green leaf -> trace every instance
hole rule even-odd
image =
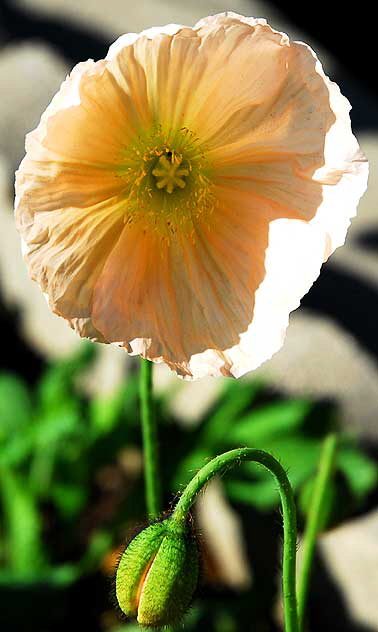
[[[277,487],[273,480],[267,480],[256,483],[248,481],[237,480],[225,481],[225,485],[227,493],[232,500],[238,503],[251,505],[263,511],[269,510],[279,505],[280,499]]]
[[[80,346],[79,351],[72,356],[59,361],[51,365],[44,374],[38,385],[38,400],[41,409],[50,409],[61,404],[72,390],[75,380],[80,373],[89,366],[95,357],[96,349],[94,344],[87,342],[82,342]]]
[[[0,467],[8,468],[9,467],[14,467],[21,464],[32,453],[34,445],[34,440],[33,429],[31,425],[21,429],[17,435],[15,435],[9,438],[7,442],[1,447],[0,454]]]
[[[208,448],[200,446],[200,447],[194,449],[180,462],[176,472],[171,486],[173,491],[177,492],[179,490],[184,486],[188,484],[191,479],[204,464],[212,458],[213,454]]]
[[[301,485],[315,472],[321,449],[321,441],[317,439],[311,439],[301,436],[279,438],[267,442],[257,443],[256,447],[267,451],[277,458],[285,469],[294,491]],[[229,480],[225,479],[226,489],[234,501],[250,504],[260,509],[264,510],[273,508],[279,504],[279,497],[276,484],[272,475],[264,468],[255,463],[246,462],[240,466],[239,471],[231,470]],[[246,475],[252,478],[248,481],[240,480],[240,470]],[[234,471],[235,480],[231,478]]]
[[[321,450],[321,440],[309,438],[298,435],[269,441],[257,445],[256,447],[263,449],[270,453],[277,458],[285,469],[291,484],[294,489],[304,482],[313,472],[316,469]],[[257,471],[259,478],[273,478],[267,471],[253,463],[246,463],[241,467],[245,471],[255,476]]]
[[[77,580],[80,575],[76,565],[72,564],[66,564],[47,569],[41,570],[32,575],[26,575],[22,574],[18,575],[7,569],[0,569],[0,589],[2,585],[11,585],[15,587],[19,586],[23,589],[27,589],[26,586],[44,585],[48,584],[50,586],[66,586]]]
[[[132,416],[136,408],[138,392],[138,381],[131,375],[127,380],[126,385],[121,387],[118,391],[107,396],[101,395],[93,397],[89,405],[89,410],[92,432],[95,438],[111,433],[122,417],[128,417]]]
[[[331,478],[324,493],[323,502],[320,509],[319,528],[320,532],[324,531],[330,523],[330,519],[338,497],[338,487],[335,479]],[[314,477],[306,481],[302,487],[299,495],[298,504],[297,502],[299,508],[305,517],[308,515],[313,499],[313,493],[316,480],[314,472]]]
[[[141,627],[137,624],[125,624],[127,625],[123,625],[115,627],[111,627],[109,632],[141,632]]]
[[[0,442],[5,442],[28,424],[32,414],[32,406],[28,390],[24,382],[14,375],[4,373],[0,375]]]
[[[103,559],[106,553],[110,550],[112,542],[112,535],[108,532],[104,530],[96,530],[92,535],[87,549],[83,557],[79,563],[78,568],[81,574],[97,570],[100,563]]]
[[[228,436],[223,437],[227,443],[230,439],[233,444],[252,446],[262,445],[265,441],[280,435],[284,435],[300,427],[304,422],[312,406],[310,402],[303,400],[288,400],[266,405],[254,411],[234,424],[231,429]]]
[[[70,584],[77,580],[80,575],[77,565],[68,563],[53,567],[41,577],[50,584],[58,586],[65,586]]]
[[[41,518],[34,498],[23,479],[11,471],[2,468],[0,472],[0,490],[2,499],[5,527],[6,554],[9,568],[13,573],[23,577],[36,575],[45,569],[47,565],[43,549],[41,536],[42,532]]]
[[[37,421],[33,429],[35,446],[30,471],[30,483],[35,493],[42,497],[48,495],[56,463],[65,459],[73,451],[77,453],[84,442],[86,444],[85,432],[81,425],[78,402],[73,399],[67,399],[61,403],[60,407],[45,411]]]
[[[79,404],[74,398],[67,398],[60,404],[59,408],[48,410],[36,420],[34,431],[36,444],[41,447],[48,449],[60,442],[66,440],[69,435],[76,434],[80,420],[80,409]]]
[[[356,448],[351,446],[349,447],[340,447],[337,457],[337,465],[339,469],[344,475],[353,494],[359,499],[363,498],[367,494],[373,489],[377,482],[378,468],[376,463]]]
[[[172,483],[172,487],[176,492],[182,485],[186,485],[195,473],[210,459],[217,453],[219,444],[228,436],[229,429],[236,423],[236,419],[240,414],[253,400],[261,386],[260,382],[256,381],[252,382],[246,381],[241,382],[232,382],[226,386],[217,403],[215,411],[205,420],[198,434],[195,444],[192,448],[190,453],[180,462]]]
[[[233,383],[226,387],[214,413],[207,421],[200,436],[199,443],[214,446],[228,437],[230,429],[236,427],[236,420],[240,414],[253,400],[261,386],[259,381],[251,382]]]
[[[59,511],[65,519],[70,519],[76,516],[82,509],[87,499],[87,494],[86,489],[77,485],[60,482],[54,484],[51,490],[51,496]]]

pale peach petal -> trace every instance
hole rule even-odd
[[[258,24],[263,25],[267,25],[267,21],[265,18],[261,18],[247,17],[232,11],[226,11],[220,13],[209,16],[202,18],[195,24],[194,28],[197,29],[205,27],[209,27],[210,30],[216,25],[228,25],[232,21],[239,23],[239,22],[254,26]]]
[[[239,110],[246,107],[256,107],[270,98],[284,79],[288,41],[287,36],[272,30],[264,20],[245,19],[241,21],[235,13],[231,17],[215,16],[199,23],[193,29],[173,24],[144,31],[137,37],[133,34],[124,35],[110,48],[107,59],[115,60],[127,50],[133,48],[136,60],[145,71],[149,101],[155,117],[170,127],[185,126],[201,138],[201,142],[205,142],[219,130],[220,125]],[[253,72],[248,72],[248,68],[253,68]]]
[[[349,101],[341,94],[339,87],[326,76],[316,55],[308,45],[296,41],[293,45],[302,51],[306,50],[316,61],[316,71],[323,78],[329,93],[329,104],[336,118],[326,135],[324,145],[324,157],[323,164],[313,173],[313,180],[322,184],[323,199],[312,222],[318,225],[326,232],[327,244],[324,259],[328,258],[336,248],[344,243],[350,221],[356,214],[359,201],[366,189],[368,179],[369,165],[352,132],[349,113],[351,108]]]
[[[145,122],[149,111],[139,76],[135,77],[138,69],[129,64],[128,73],[122,76],[123,85],[119,84],[116,77],[117,65],[103,61],[95,62],[90,60],[76,66],[61,87],[44,114],[38,127],[26,137],[26,151],[31,154],[36,161],[64,160],[77,164],[87,163],[108,168],[119,164],[125,146]]]
[[[46,110],[37,129],[28,135],[26,141],[27,153],[16,175],[16,221],[24,241],[30,273],[46,293],[53,311],[68,318],[81,335],[104,340],[90,322],[92,286],[113,244],[122,232],[124,217],[124,201],[121,197],[125,184],[117,171],[125,145],[145,121],[148,109],[143,101],[143,91],[131,66],[127,77],[122,76],[123,84],[119,84],[116,78],[118,66],[90,60],[76,66]],[[138,99],[133,98],[133,91],[137,92]],[[144,113],[139,121],[138,112]]]
[[[254,215],[241,213],[235,219],[232,208],[219,208],[217,226],[199,225],[191,241],[181,234],[168,246],[158,238],[154,239],[138,226],[126,226],[117,245],[108,259],[94,290],[93,324],[110,342],[134,341],[134,345],[128,345],[129,351],[137,349],[150,359],[162,359],[179,372],[190,375],[189,363],[192,355],[210,348],[227,348],[239,342],[239,333],[247,328],[253,316],[254,294],[264,275],[264,254],[267,243],[267,222],[260,219],[258,209]],[[124,253],[128,253],[126,266]],[[231,250],[234,257],[228,257]]]
[[[258,126],[249,131],[244,127],[236,127],[237,136],[227,143],[224,138],[218,136],[216,147],[209,152],[216,166],[216,175],[221,186],[247,191],[269,200],[276,206],[278,214],[291,211],[298,213],[297,217],[309,220],[323,228],[326,234],[325,260],[339,246],[344,243],[346,233],[351,218],[355,215],[359,199],[366,188],[368,165],[351,130],[349,113],[350,104],[341,94],[338,87],[325,76],[321,65],[314,52],[307,46],[301,43],[293,43],[290,48],[292,53],[286,85],[278,91],[274,104]]]
[[[139,33],[130,33],[124,34],[117,39],[110,47],[105,60],[113,60],[118,54],[121,51],[126,47],[131,46],[141,37],[145,37],[151,39],[161,34],[174,35],[183,28],[188,28],[184,26],[176,24],[170,24],[160,27],[151,27]]]
[[[299,306],[300,299],[309,289],[319,273],[324,249],[324,241],[316,228],[302,221],[280,219],[272,221],[269,225],[269,245],[265,254],[265,277],[256,292],[253,318],[247,330],[241,334],[239,343],[231,348],[223,350],[208,350],[204,353],[192,356],[190,364],[190,372],[195,377],[226,375],[238,377],[256,368],[272,356],[282,345],[288,323],[289,313]]]
[[[53,308],[83,335],[121,345],[128,351],[165,363],[185,378],[211,374],[239,376],[261,364],[281,346],[290,314],[318,276],[323,261],[342,241],[366,184],[367,166],[350,129],[349,104],[324,74],[316,55],[302,43],[291,43],[286,35],[271,29],[263,19],[246,18],[230,12],[203,19],[193,28],[172,24],[121,37],[110,49],[106,60],[78,65],[42,117],[39,127],[27,137],[27,153],[17,176],[16,214],[31,275],[41,286]],[[164,169],[172,170],[170,185],[164,184]],[[180,167],[183,179],[173,180]]]
[[[82,209],[68,207],[45,213],[36,212],[31,223],[27,226],[18,227],[22,232],[25,245],[25,256],[32,279],[37,281],[47,296],[51,309],[59,315],[64,316],[81,335],[104,341],[103,336],[91,324],[93,286],[103,267],[109,252],[118,239],[123,227],[123,210],[119,200],[115,198],[88,208]]]
[[[294,167],[306,174],[323,164],[325,136],[335,121],[335,115],[329,103],[329,91],[323,75],[319,71],[319,63],[309,49],[292,44],[284,49],[286,70],[283,80],[274,83],[274,92],[260,104],[238,112],[240,119],[237,125],[225,125],[214,137],[209,153],[214,163],[221,169],[227,170],[231,166],[252,165],[257,162],[260,167],[265,162],[292,161]]]
[[[26,156],[16,177],[18,194],[23,201],[21,210],[16,213],[23,225],[28,217],[32,222],[35,212],[52,211],[58,208],[72,207],[85,208],[114,197],[122,192],[124,185],[117,175],[92,165],[81,165],[80,170],[69,162],[58,161],[54,162],[42,161],[35,161]]]
[[[248,129],[255,126],[261,116],[261,112],[267,112],[272,104],[278,91],[285,83],[288,69],[289,41],[287,35],[273,30],[263,19],[246,18],[230,12],[201,20],[195,27],[202,40],[201,49],[203,57],[208,55],[193,101],[188,109],[188,124],[199,130],[202,142],[206,142],[211,149],[213,142],[225,133],[228,136],[245,124]],[[196,59],[192,65],[198,64]]]

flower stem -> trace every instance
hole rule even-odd
[[[153,363],[143,358],[141,360],[140,372],[139,391],[141,407],[141,415],[143,442],[145,487],[147,509],[150,519],[155,517],[161,512],[161,497],[157,435],[156,420],[154,412],[152,390],[152,375]]]
[[[281,499],[283,515],[284,541],[283,548],[283,591],[285,632],[299,632],[296,598],[296,544],[297,540],[296,517],[296,512],[293,494],[288,478],[283,468],[273,456],[263,451],[250,448],[240,448],[225,453],[213,459],[200,470],[187,486],[176,506],[171,518],[179,522],[185,521],[191,506],[202,488],[216,474],[223,473],[236,464],[240,464],[244,461],[255,461],[267,469],[275,477]]]
[[[337,434],[331,433],[325,439],[323,445],[312,495],[312,499],[306,525],[303,541],[303,558],[300,575],[298,583],[298,612],[300,627],[301,631],[303,628],[305,611],[309,589],[311,574],[311,569],[315,551],[316,539],[322,527],[322,510],[326,491],[333,473],[337,448]]]

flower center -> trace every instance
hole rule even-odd
[[[162,156],[158,159],[157,166],[152,170],[152,174],[156,179],[156,185],[158,189],[165,189],[170,195],[176,187],[183,189],[186,185],[185,177],[189,175],[189,170],[182,167],[182,158],[173,152],[167,152],[167,154]]]
[[[179,228],[193,234],[196,222],[203,216],[208,217],[213,211],[217,203],[214,195],[211,168],[207,161],[205,152],[198,140],[186,127],[174,132],[164,133],[158,125],[135,139],[134,143],[125,147],[117,174],[124,182],[125,222],[130,223],[137,221],[144,223],[146,228],[156,230],[165,238],[169,239]]]

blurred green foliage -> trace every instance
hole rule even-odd
[[[134,479],[122,467],[122,458],[127,459],[127,449],[140,450],[141,440],[139,423],[137,374],[131,373],[123,386],[111,395],[87,398],[78,385],[95,358],[97,346],[83,343],[78,354],[49,366],[32,392],[17,375],[0,374],[0,587],[42,585],[61,589],[97,573],[107,554],[121,542],[123,529],[143,520],[145,511],[141,468],[137,469]],[[338,425],[334,407],[299,399],[291,400],[268,396],[262,383],[243,380],[227,381],[219,398],[197,423],[190,426],[179,423],[170,411],[170,392],[166,391],[156,399],[163,468],[162,474],[167,504],[209,458],[234,447],[249,446],[267,450],[277,457],[286,469],[297,496],[300,516],[304,516],[311,501],[312,487],[322,442],[326,434]],[[365,454],[354,438],[344,433],[341,437],[337,460],[337,475],[329,490],[324,515],[324,527],[334,524],[361,509],[377,481],[377,464]],[[243,512],[247,508],[264,514],[278,508],[279,497],[273,480],[266,471],[253,464],[246,463],[228,473],[224,480],[225,489],[231,502]],[[235,607],[218,603],[212,612],[211,623],[214,632],[231,632],[235,629]],[[199,601],[189,613],[184,629],[202,629],[209,616],[208,603]],[[128,623],[112,630],[133,632],[136,627]],[[103,582],[104,604],[108,598],[109,586]],[[109,629],[107,625],[98,623],[98,629]],[[35,627],[27,629],[59,629]]]
[[[207,460],[226,450],[243,446],[255,447],[269,452],[278,458],[287,471],[293,489],[300,494],[300,507],[305,514],[309,490],[316,472],[323,440],[327,433],[336,428],[335,412],[331,406],[325,408],[307,400],[282,400],[258,404],[258,398],[263,386],[257,382],[237,381],[227,386],[220,400],[215,404],[213,413],[205,416],[195,430],[196,438],[187,454],[178,465],[174,480],[173,489],[187,484],[195,471]],[[377,465],[362,452],[354,437],[345,434],[340,435],[340,445],[337,458],[337,469],[339,476],[339,490],[343,497],[348,496],[347,506],[338,508],[340,517],[356,509],[358,505],[373,488],[377,480]],[[245,463],[240,468],[231,470],[224,481],[230,500],[251,505],[260,510],[270,510],[278,505],[279,499],[273,478],[266,470],[254,463]]]

